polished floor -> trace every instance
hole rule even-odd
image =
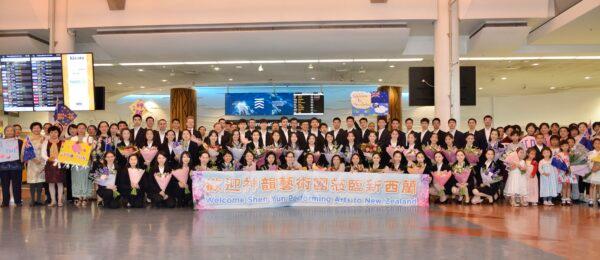
[[[35,207],[12,207],[0,209],[0,253],[3,259],[45,259],[50,258],[73,259],[154,259],[168,257],[172,259],[416,259],[501,259],[556,259],[561,258],[598,259],[600,255],[600,209],[583,206],[561,207],[512,208],[504,205],[463,206],[459,205],[434,205],[430,209],[390,207],[306,208],[289,208],[242,210],[218,210],[198,212],[186,209],[127,209],[111,210],[94,207],[78,208],[71,206],[61,208]]]

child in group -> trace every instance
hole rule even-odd
[[[527,168],[525,174],[527,178],[527,193],[525,207],[529,203],[534,206],[537,206],[539,198],[538,177],[537,178],[538,167],[538,163],[535,159],[537,151],[534,147],[527,148],[527,159],[525,160],[525,164]]]
[[[523,172],[527,169],[524,161],[525,155],[523,148],[519,147],[515,150],[519,159],[518,163],[513,162],[506,166],[509,168],[508,177],[506,184],[504,194],[510,197],[512,206],[516,207],[520,206],[519,203],[525,206],[526,205],[525,196],[527,196],[528,184],[527,176]]]
[[[594,206],[596,198],[600,207],[600,199],[598,199],[599,185],[600,187],[600,138],[593,139],[593,145],[594,149],[588,153],[588,162],[591,172],[589,176],[584,181],[590,184],[590,192],[588,202],[588,206]]]
[[[550,147],[544,147],[542,150],[543,159],[539,162],[538,166],[538,170],[540,174],[540,197],[543,198],[543,205],[550,206],[555,205],[551,202],[553,198],[558,196],[558,174],[556,168],[552,166],[552,159],[553,153]]]
[[[570,174],[569,169],[570,163],[569,156],[570,148],[569,144],[567,140],[560,141],[560,151],[553,159],[553,164],[558,170],[559,174],[558,178],[561,189],[562,205],[572,205],[571,196],[571,185],[577,183],[577,177]]]

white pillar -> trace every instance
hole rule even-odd
[[[74,32],[70,32],[68,28],[67,21],[68,0],[52,0],[49,2],[50,32],[50,40],[49,53],[70,53],[75,52],[75,36]]]
[[[435,116],[441,119],[443,129],[447,128],[446,122],[452,117],[460,122],[460,86],[458,56],[459,55],[458,48],[459,41],[458,26],[458,1],[446,0],[437,0],[437,8],[438,18],[434,25],[435,30],[434,34],[435,50],[434,56],[435,90]],[[452,1],[452,8],[450,6]],[[454,9],[452,13],[451,9]]]

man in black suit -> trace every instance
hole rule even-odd
[[[181,141],[182,139],[182,135],[181,124],[179,120],[180,119],[172,119],[171,124],[171,130],[174,131],[175,135],[175,140],[177,141]]]
[[[162,145],[165,143],[166,139],[167,125],[167,121],[164,119],[160,119],[158,122],[158,129],[156,132],[155,138],[158,140],[159,140],[160,145]]]
[[[279,132],[282,143],[285,147],[289,141],[290,131],[288,128],[288,118],[284,116],[285,117],[281,117],[280,122]]]
[[[317,147],[321,147],[325,142],[325,139],[319,128],[321,124],[317,118],[314,117],[310,119],[310,128],[309,132],[314,135],[316,136],[316,143]]]
[[[339,145],[343,145],[346,143],[347,133],[344,129],[341,128],[341,120],[338,116],[333,119],[333,130],[332,130],[328,132],[334,136],[334,138],[335,142]]]
[[[413,134],[415,138],[415,140],[417,140],[419,136],[419,132],[417,132],[413,130],[414,122],[412,118],[407,118],[406,120],[405,118],[406,134],[406,141],[404,145],[406,147],[408,147],[408,138],[409,134]]]
[[[406,139],[406,135],[401,129],[400,122],[397,118],[393,118],[390,125],[390,137],[391,139],[391,134],[393,130],[395,130],[399,132],[398,141],[399,145],[404,146],[405,146],[407,142]],[[389,144],[389,139],[388,142]]]
[[[260,140],[262,147],[267,146],[272,144],[272,140],[270,132],[268,130],[268,121],[267,123],[266,119],[261,119],[259,125]]]
[[[452,118],[448,120],[448,127],[449,129],[448,134],[452,135],[454,139],[454,144],[457,148],[461,149],[465,147],[466,142],[465,138],[465,134],[460,131],[459,132],[456,128],[457,123],[455,119],[453,118]],[[444,141],[443,146],[447,148]]]
[[[390,138],[390,136],[389,132],[387,128],[387,122],[385,118],[380,116],[377,120],[377,128],[378,126],[377,133],[377,142],[380,147],[385,147],[385,145],[389,142]]]
[[[535,159],[538,163],[539,162],[543,159],[542,150],[546,147],[545,142],[545,138],[543,134],[541,133],[537,133],[535,136],[536,143],[534,147],[535,147],[536,151],[536,155]]]
[[[159,144],[163,142],[162,141],[159,136],[158,133],[158,131],[153,128],[154,126],[155,120],[152,116],[148,116],[145,121],[146,121],[146,129],[149,129],[153,131],[154,139],[159,141]]]
[[[353,133],[355,138],[355,142],[360,143],[360,135],[361,133],[358,125],[356,122],[354,117],[352,116],[348,116],[346,119],[346,138],[345,143],[347,143],[347,135],[350,131],[351,132]]]
[[[217,122],[213,125],[213,129],[217,134],[218,138],[217,139],[217,143],[221,146],[225,146],[229,143],[230,137],[231,137],[229,132],[223,130],[222,124]]]
[[[420,120],[421,130],[421,131],[417,138],[417,147],[422,147],[424,144],[425,146],[429,145],[430,140],[431,136],[431,133],[428,128],[429,128],[430,120],[427,118],[423,118]]]
[[[146,142],[145,133],[145,129],[141,126],[142,124],[142,116],[138,114],[137,114],[132,117],[133,124],[133,128],[131,129],[130,130],[132,139],[134,144],[138,147],[142,147],[144,146]]]
[[[195,118],[192,116],[187,116],[186,118],[185,127],[186,125],[186,130],[190,131],[193,137],[200,138],[201,138],[201,136],[200,132],[196,129],[195,128]]]
[[[303,121],[300,125],[300,130],[297,135],[298,137],[298,143],[302,145],[302,147],[306,147],[307,141],[308,138],[310,134],[309,127],[309,122],[305,121]]]
[[[439,118],[435,118],[432,120],[432,124],[433,128],[432,134],[434,133],[438,135],[438,145],[443,145],[446,133],[440,129],[441,123],[440,119]]]
[[[368,122],[367,118],[364,117],[359,120],[360,128],[360,133],[357,137],[357,142],[360,143],[368,143],[368,137],[370,133],[370,131],[368,128]]]
[[[488,115],[487,114],[484,118],[484,128],[480,130],[478,130],[475,134],[475,146],[482,150],[483,151],[487,150],[488,146],[488,143],[490,139],[491,130],[493,129],[492,124],[493,124],[493,120],[492,116]]]

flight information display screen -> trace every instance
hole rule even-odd
[[[42,54],[40,55],[32,55],[31,59],[32,71],[33,101],[35,111],[53,111],[58,103],[63,103],[63,82],[61,54]]]
[[[2,91],[4,107],[4,111],[10,112],[33,111],[34,103],[33,99],[32,76],[32,69],[29,55],[7,55],[3,56],[0,56],[0,69],[2,85]]]
[[[323,93],[294,93],[294,115],[324,115],[324,97]]]

